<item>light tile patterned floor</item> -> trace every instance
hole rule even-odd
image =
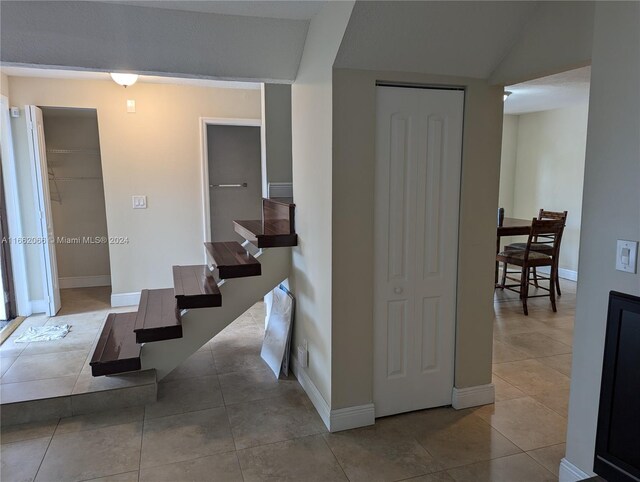
[[[49,482],[96,480],[119,482],[148,481],[253,481],[268,480],[315,481],[349,480],[354,481],[410,480],[427,482],[446,481],[491,481],[532,482],[557,480],[557,470],[564,448],[572,331],[575,300],[575,284],[565,283],[558,314],[552,314],[547,299],[532,300],[529,318],[522,315],[519,303],[508,294],[496,294],[494,373],[497,401],[494,405],[459,411],[443,408],[379,419],[375,426],[332,434],[327,433],[318,415],[295,380],[275,381],[259,357],[264,315],[262,304],[256,305],[160,383],[157,403],[141,407],[3,428],[1,452],[3,481],[30,480]]]

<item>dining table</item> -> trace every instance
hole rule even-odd
[[[497,226],[496,251],[496,256],[500,251],[501,237],[520,236],[528,236],[531,230],[532,220],[505,217],[503,220],[502,225]],[[495,283],[498,287],[498,278],[499,264],[496,260],[495,267]]]

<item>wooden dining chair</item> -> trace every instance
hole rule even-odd
[[[542,235],[534,239],[531,248],[534,251],[546,254],[551,255],[553,245],[555,240],[553,236],[546,236]],[[539,209],[538,220],[561,220],[565,226],[568,212],[569,211],[557,212]],[[554,259],[554,263],[549,271],[555,271],[556,289],[558,296],[561,296],[561,291],[558,273],[559,267],[559,260],[560,246],[562,238],[563,230],[558,235],[557,245],[558,244],[556,257]],[[534,285],[537,289],[540,281],[551,279],[541,275],[540,276],[535,267],[532,270]],[[522,250],[526,248],[526,243],[512,243],[506,246],[504,250]]]
[[[557,272],[552,268],[556,262],[560,244],[561,234],[564,227],[564,220],[541,220],[533,218],[530,233],[523,249],[517,249],[505,250],[497,254],[496,260],[503,263],[502,279],[501,288],[510,290],[519,293],[523,306],[524,314],[528,315],[527,299],[534,297],[549,296],[553,311],[557,312],[555,295]],[[529,287],[532,282],[530,277],[533,269],[545,266],[550,267],[549,288],[541,286],[535,286],[548,292],[547,294],[529,296]],[[538,239],[551,239],[550,252],[545,253],[531,249]],[[520,267],[520,279],[508,276],[507,270],[509,263]],[[507,285],[507,279],[518,281],[518,284]]]

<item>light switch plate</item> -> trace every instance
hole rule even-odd
[[[146,209],[147,207],[147,201],[146,196],[142,195],[135,195],[132,197],[133,207],[135,209]]]
[[[129,113],[135,113],[136,111],[136,105],[135,100],[130,99],[126,101],[127,111]]]
[[[637,241],[621,240],[617,240],[616,261],[616,270],[629,273],[637,273],[637,259],[638,243]]]

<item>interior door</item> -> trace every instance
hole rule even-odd
[[[34,176],[34,185],[37,196],[39,216],[41,231],[41,236],[46,238],[42,243],[42,259],[45,271],[44,282],[44,288],[47,300],[49,316],[53,316],[59,311],[61,304],[55,245],[55,238],[50,198],[48,175],[48,166],[47,162],[42,110],[35,106],[31,105],[25,108],[30,139],[30,150]]]
[[[233,220],[260,220],[262,213],[262,179],[260,127],[250,126],[216,125],[207,125],[207,138],[211,238],[212,242],[225,241],[237,241],[241,243],[245,240],[234,231]]]
[[[374,350],[374,402],[377,417],[450,404],[454,379],[454,364],[458,235],[464,93],[460,90],[447,90],[397,87],[377,87],[377,134],[374,247],[376,259],[375,267]]]

